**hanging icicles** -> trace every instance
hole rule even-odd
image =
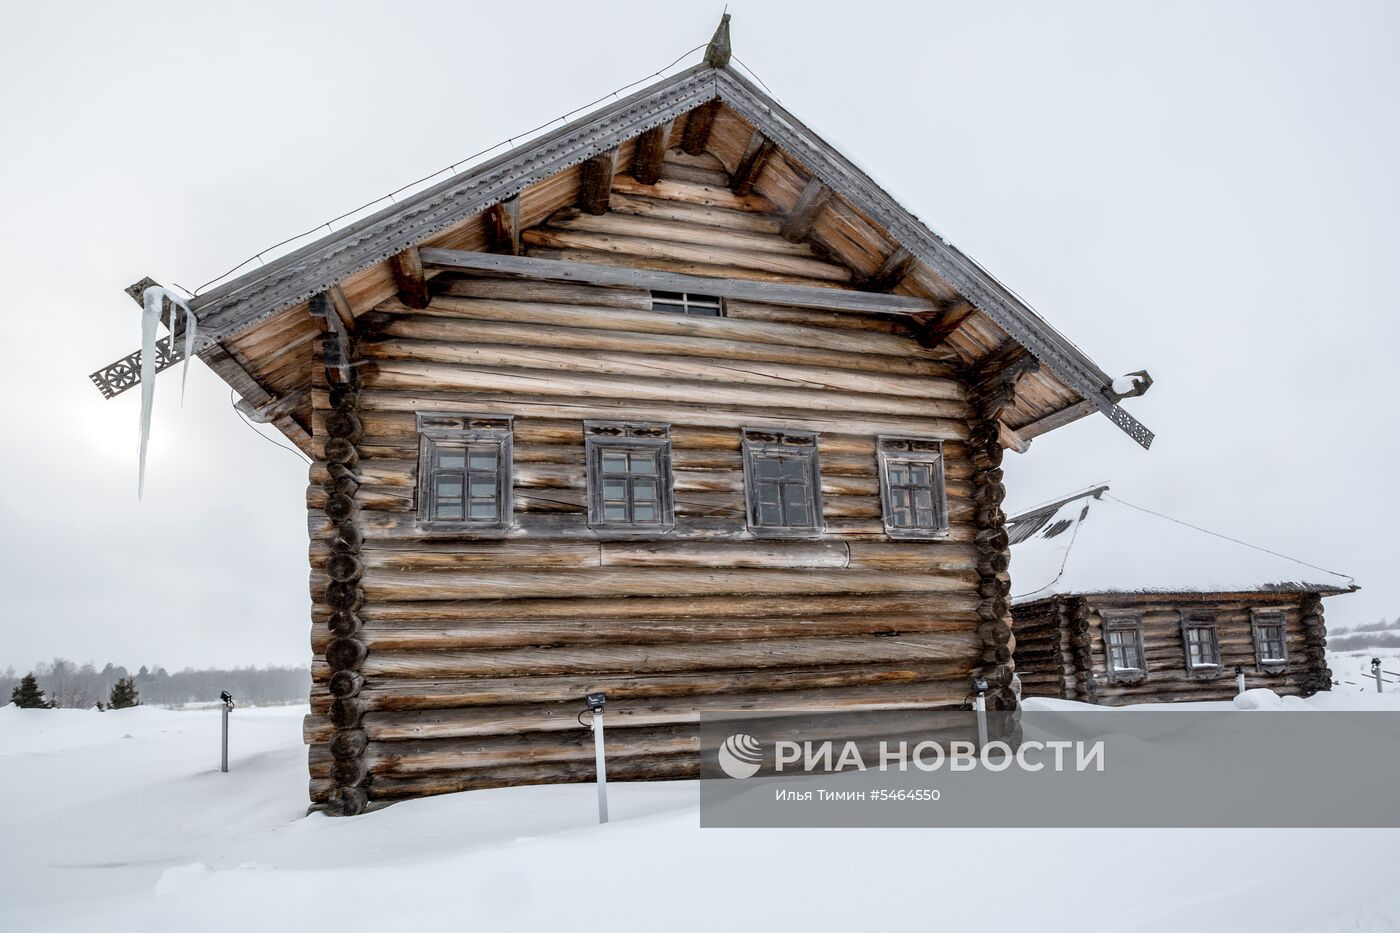
[[[146,288],[142,294],[143,308],[141,331],[141,402],[138,477],[138,500],[143,496],[146,459],[154,397],[157,356],[156,336],[166,299],[170,301],[170,316],[168,325],[171,335],[171,349],[173,353],[179,315],[183,311],[185,323],[181,402],[183,401],[190,359],[193,355],[197,329],[197,321],[188,304],[182,299],[161,286],[153,285]]]

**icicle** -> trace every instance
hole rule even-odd
[[[142,394],[141,401],[138,476],[138,499],[143,497],[146,460],[154,398],[157,354],[156,335],[166,298],[171,304],[169,327],[173,342],[180,314],[183,310],[185,319],[184,364],[182,379],[182,404],[190,359],[193,354],[197,325],[194,315],[186,302],[162,287],[153,285],[144,289],[141,331],[141,360],[140,377]]]

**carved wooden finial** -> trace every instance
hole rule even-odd
[[[720,23],[707,47],[704,60],[706,64],[716,68],[723,68],[729,63],[732,53],[729,30],[730,15],[724,12]]]

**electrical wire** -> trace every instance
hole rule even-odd
[[[240,419],[256,434],[271,444],[291,452],[308,464],[313,462],[301,451],[282,443],[258,430],[256,426],[237,406],[236,392],[231,388],[230,393],[231,406]]]
[[[455,174],[458,168],[504,146],[515,147],[517,141],[526,139],[558,122],[567,123],[569,118],[611,98],[619,99],[622,93],[646,81],[663,75],[690,55],[707,46],[703,43],[683,53],[668,64],[657,70],[529,130],[506,138],[453,163],[317,225],[303,232],[287,238],[257,252],[227,271],[196,288],[192,295],[197,296],[207,288],[223,281],[254,261],[265,262],[263,258],[266,254],[317,232],[324,228],[334,231],[333,224],[359,213],[386,200],[396,203],[395,196],[447,173]]]

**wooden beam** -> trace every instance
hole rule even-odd
[[[606,213],[608,209],[612,182],[616,164],[617,151],[613,150],[592,157],[583,164],[578,202],[580,208],[591,214],[598,215]]]
[[[399,300],[408,307],[418,309],[427,307],[430,299],[429,291],[422,264],[417,247],[409,248],[391,257],[389,261],[398,290]]]
[[[1010,428],[1003,422],[998,420],[997,424],[998,430],[998,440],[1002,447],[1017,453],[1026,453],[1030,447],[1031,441]]]
[[[898,247],[890,255],[878,271],[859,283],[859,287],[868,291],[889,291],[898,285],[908,274],[915,262],[914,256],[902,247]]]
[[[784,238],[792,242],[800,241],[809,233],[817,214],[831,196],[830,188],[813,177],[807,184],[782,225],[781,234]]]
[[[1094,402],[1085,400],[1044,416],[1034,421],[1015,429],[1015,433],[1021,438],[1026,441],[1093,414],[1098,410]]]
[[[487,222],[493,248],[513,255],[521,255],[520,205],[519,196],[516,195],[492,206],[487,213]]]
[[[327,294],[323,292],[308,298],[308,312],[322,332],[323,361],[328,382],[332,385],[353,385],[360,379],[354,369],[354,350],[349,331],[336,313]]]
[[[675,122],[671,121],[644,132],[637,140],[632,175],[640,184],[653,185],[662,177],[664,157]]]
[[[353,310],[341,286],[337,284],[332,286],[326,291],[333,308],[347,329],[354,329],[355,323],[355,318]]]
[[[933,348],[939,345],[961,326],[965,320],[977,311],[976,307],[964,300],[959,299],[941,308],[938,316],[929,321],[917,335],[920,344],[928,348]]]
[[[755,181],[776,145],[767,139],[756,129],[751,135],[749,141],[732,178],[731,189],[737,196],[746,196],[751,192]]]
[[[458,250],[425,248],[420,251],[425,267],[467,271],[519,278],[654,290],[699,293],[790,306],[831,310],[902,315],[928,314],[938,311],[941,305],[929,299],[907,296],[860,292],[841,289],[692,275],[531,257],[518,257]]]
[[[682,140],[681,147],[683,151],[692,156],[700,155],[705,147],[716,115],[720,106],[720,101],[716,99],[702,104],[689,113]]]
[[[245,399],[238,401],[234,406],[250,420],[259,423],[272,423],[283,417],[291,414],[308,396],[309,390],[306,386],[293,391],[260,407],[252,405]]]

